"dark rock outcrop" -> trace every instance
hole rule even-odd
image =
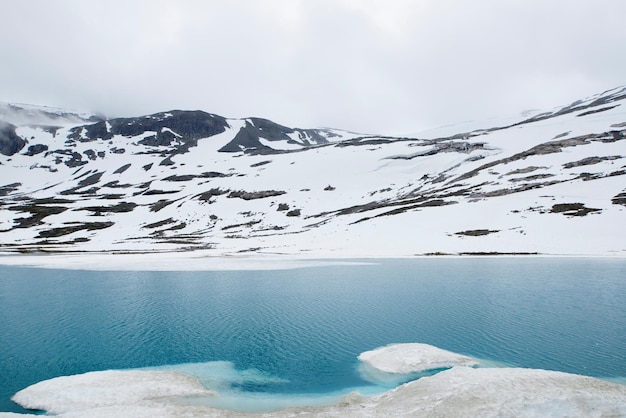
[[[197,144],[198,139],[210,137],[223,132],[229,125],[224,117],[200,111],[183,111],[175,110],[168,112],[163,112],[143,117],[131,118],[119,118],[76,127],[71,130],[68,139],[74,141],[87,142],[99,140],[104,141],[111,140],[115,134],[127,137],[132,137],[149,132],[156,133],[141,140],[138,144],[154,147],[171,147],[172,153],[184,153]]]
[[[0,121],[0,154],[8,156],[14,155],[22,149],[23,149],[27,142],[24,138],[20,137],[16,132],[16,126],[2,121]]]
[[[299,144],[305,146],[324,144],[328,143],[327,137],[333,136],[332,132],[320,129],[303,129],[286,127],[265,119],[257,118],[250,118],[231,141],[218,150],[221,152],[242,152],[257,154],[266,154],[278,152],[272,148],[262,143],[259,139],[264,139],[268,141],[284,141],[290,144]],[[299,141],[292,139],[293,134],[297,134]]]

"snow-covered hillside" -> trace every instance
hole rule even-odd
[[[153,251],[205,249],[214,254],[255,253],[325,256],[392,256],[396,255],[513,253],[626,255],[626,107],[626,86],[546,112],[534,112],[499,124],[492,121],[456,131],[451,126],[408,138],[361,135],[333,129],[296,129],[258,118],[230,119],[199,111],[170,111],[142,117],[104,120],[90,115],[65,114],[60,123],[31,107],[3,106],[12,110],[0,114],[0,246],[5,251]]]

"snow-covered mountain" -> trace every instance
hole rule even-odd
[[[546,112],[526,113],[502,123],[477,124],[470,129],[442,128],[411,137],[392,137],[363,135],[332,129],[294,129],[260,118],[230,119],[200,111],[170,111],[141,117],[112,119],[34,106],[0,105],[0,249],[12,251],[151,251],[204,249],[216,254],[248,252],[327,256],[390,256],[395,255],[513,253],[626,255],[626,107],[626,86]]]
[[[55,126],[65,126],[97,122],[105,119],[104,116],[97,115],[92,113],[80,112],[58,108],[25,104],[16,104],[0,102],[0,120],[16,125],[32,125]]]

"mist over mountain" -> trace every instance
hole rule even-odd
[[[259,118],[232,119],[201,111],[172,110],[139,117],[109,119],[103,116],[31,105],[0,104],[0,248],[5,251],[138,251],[205,250],[216,255],[246,253],[328,256],[384,256],[426,254],[578,254],[625,255],[626,157],[626,87],[621,87],[547,111],[528,112],[509,118],[442,128],[407,137],[366,135],[334,129],[302,129]]]

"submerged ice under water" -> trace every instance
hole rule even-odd
[[[157,371],[173,371],[196,377],[205,389],[216,392],[217,396],[198,396],[184,399],[185,403],[193,405],[203,405],[217,408],[251,412],[267,411],[296,406],[312,406],[330,404],[338,401],[351,390],[366,394],[380,393],[383,389],[373,386],[366,386],[351,388],[347,392],[346,388],[335,391],[315,393],[294,393],[272,392],[248,390],[243,388],[258,388],[289,385],[289,380],[263,372],[257,369],[237,369],[232,362],[221,361],[213,362],[170,365],[143,369]]]
[[[196,374],[207,387],[221,392],[220,406],[248,410],[271,409],[293,404],[315,404],[331,402],[353,389],[372,394],[400,382],[372,383],[359,374],[358,354],[390,343],[421,342],[476,357],[522,367],[548,369],[606,378],[626,377],[622,349],[626,345],[625,260],[531,258],[527,259],[446,259],[381,260],[374,264],[249,272],[99,272],[0,267],[0,348],[0,411],[23,411],[9,400],[15,392],[44,379],[99,370],[155,367]]]

